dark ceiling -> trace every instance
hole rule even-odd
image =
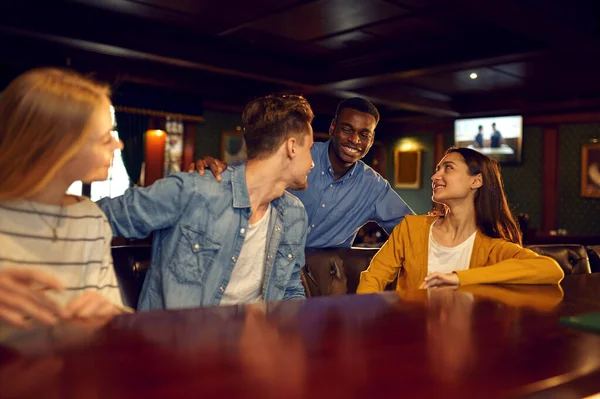
[[[194,92],[203,96],[207,107],[238,110],[251,98],[272,92],[292,92],[305,94],[317,110],[331,114],[340,98],[357,95],[368,98],[378,104],[387,123],[519,112],[529,114],[596,109],[600,106],[600,55],[599,4],[592,1],[564,0],[322,0],[314,1],[280,0],[233,1],[159,0],[73,0],[69,1],[3,2],[0,6],[0,62],[2,85],[25,68],[41,65],[69,65],[83,71],[96,71],[99,76],[114,83],[133,82]],[[468,77],[473,72],[477,73],[478,79]]]

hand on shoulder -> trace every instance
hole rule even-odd
[[[207,155],[204,159],[197,160],[195,163],[191,163],[188,167],[188,172],[192,173],[196,170],[198,174],[203,175],[206,168],[210,169],[214,176],[217,181],[221,181],[221,175],[227,168],[228,164],[225,162]]]

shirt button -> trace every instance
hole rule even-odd
[[[288,258],[291,259],[293,257],[292,254],[288,254]]]
[[[278,232],[281,230],[278,226],[275,230]]]
[[[333,186],[333,184],[330,184],[330,188],[334,187]]]
[[[194,246],[194,249],[198,250],[200,248],[199,244],[196,243]]]
[[[324,171],[322,171],[321,174],[324,175]]]
[[[218,288],[220,289],[219,290],[222,292],[224,291],[224,287],[222,286]]]
[[[270,259],[272,258],[272,255],[268,255],[267,258]]]
[[[320,205],[323,207],[321,208],[325,208],[325,204]]]
[[[313,224],[312,223],[311,228],[314,228],[315,226],[315,224]]]
[[[234,262],[238,259],[234,256],[231,258],[233,262]]]
[[[240,231],[241,234],[244,234],[245,233],[245,229],[243,228],[241,228]]]

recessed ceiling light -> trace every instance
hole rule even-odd
[[[469,75],[471,79],[477,79],[478,77],[477,73],[473,72]]]

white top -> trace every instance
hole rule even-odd
[[[96,204],[82,197],[80,202],[67,206],[46,205],[23,200],[0,202],[0,269],[9,267],[24,268],[35,268],[45,271],[61,281],[66,290],[60,294],[52,294],[60,304],[65,305],[83,292],[89,290],[97,291],[118,307],[123,307],[122,301],[112,261],[111,250],[112,231],[104,214]]]
[[[261,295],[261,288],[264,277],[265,267],[266,242],[271,210],[270,204],[263,217],[255,223],[249,225],[247,233],[241,230],[239,234],[246,234],[245,240],[223,296],[220,301],[220,305],[228,305],[252,302],[260,299]]]
[[[434,240],[432,232],[434,223],[430,227],[428,253],[428,275],[435,272],[444,273],[451,273],[455,271],[467,270],[469,268],[470,260],[477,231],[474,232],[467,240],[455,247],[446,247],[441,245]]]

